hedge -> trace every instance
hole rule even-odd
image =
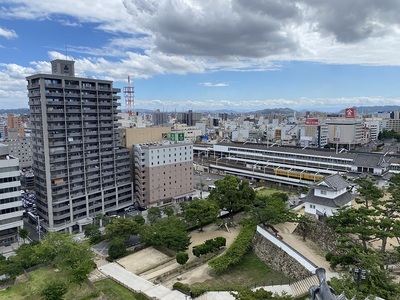
[[[202,244],[193,247],[192,251],[195,256],[200,257],[200,256],[217,250],[226,245],[226,239],[223,237],[215,237],[217,238],[207,240]]]
[[[233,243],[223,255],[213,259],[208,263],[210,267],[217,271],[222,271],[228,269],[229,267],[238,263],[242,260],[245,254],[251,249],[252,245],[252,240],[254,236],[256,229],[256,225],[249,223],[244,226]]]

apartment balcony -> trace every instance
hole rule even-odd
[[[49,138],[65,138],[66,134],[65,136],[65,133],[62,133],[54,134],[50,133],[48,134]]]
[[[62,129],[63,130],[65,129],[65,125],[63,124],[57,124],[49,123],[48,126],[48,130],[58,130]],[[36,126],[35,129],[40,129],[40,126]],[[77,128],[79,128],[78,126]]]
[[[98,136],[99,132],[94,130],[90,130],[90,131],[85,130],[84,132],[84,136]]]
[[[68,129],[81,129],[81,125],[73,124],[75,125],[69,124],[67,126]]]
[[[61,108],[54,108],[50,106],[50,107],[47,108],[47,112],[49,115],[56,114],[64,114],[64,110]],[[59,104],[62,106],[63,106],[63,103]],[[53,117],[48,117],[48,119],[52,118]],[[64,118],[59,117],[62,119]],[[58,102],[60,101],[55,101]],[[56,117],[58,116],[53,116]]]
[[[58,88],[62,88],[62,84],[60,83],[54,84],[56,83],[45,83],[47,82],[44,83],[45,87]]]
[[[64,146],[66,145],[66,141],[65,140],[63,141],[54,141],[50,140],[49,142],[49,146]]]
[[[97,121],[98,119],[98,117],[96,116],[91,116],[83,115],[83,120],[86,121]],[[96,125],[98,125],[97,122]]]
[[[55,106],[62,106],[64,105],[64,101],[60,100],[62,99],[55,101],[50,101],[48,98],[46,102],[46,103],[48,107]],[[58,94],[59,97],[62,97],[62,95]],[[52,113],[52,111],[47,111],[50,113]]]
[[[68,167],[67,166],[66,164],[56,165],[54,164],[50,166],[50,170],[53,171],[59,171],[64,170]]]
[[[99,157],[99,153],[97,152],[93,152],[91,153],[86,153],[85,155],[85,159],[90,159],[97,158]]]
[[[70,153],[75,152],[81,152],[83,151],[82,147],[72,146],[73,147],[69,147],[68,150]]]
[[[65,119],[69,122],[80,122],[81,120],[80,116],[70,116],[72,117],[68,117]]]
[[[98,126],[97,122],[94,122],[90,123],[84,123],[84,128],[96,128],[97,130]]]
[[[66,178],[68,175],[66,171],[64,172],[52,172],[51,175],[51,179],[53,179]]]

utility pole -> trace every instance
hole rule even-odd
[[[38,227],[38,238],[40,242],[41,240],[41,229],[40,222],[41,220],[39,215],[37,215]]]

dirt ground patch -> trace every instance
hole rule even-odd
[[[151,247],[149,247],[118,260],[118,263],[128,270],[136,274],[143,273],[143,277],[148,280],[151,280],[169,271],[179,268],[179,264],[175,262],[171,263],[171,258]],[[241,226],[231,227],[229,231],[214,224],[211,224],[204,227],[202,232],[196,230],[190,233],[191,239],[191,243],[187,251],[189,255],[189,262],[199,259],[192,254],[192,248],[204,242],[205,240],[212,239],[219,236],[226,238],[227,248],[231,245],[240,231]],[[203,281],[212,278],[207,274],[210,269],[206,263],[204,265],[194,268],[180,275],[182,282],[190,284]],[[176,282],[176,277],[163,283],[164,286],[171,287],[174,282]],[[143,272],[152,269],[154,267],[154,271]]]
[[[153,267],[155,267],[161,264],[168,262],[171,258],[157,250],[152,247],[147,248],[120,259],[117,262],[121,265],[127,270],[133,273],[138,274]]]

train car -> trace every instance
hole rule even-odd
[[[290,170],[280,169],[275,169],[274,171],[275,175],[279,176],[283,176],[291,178],[295,178],[304,180],[316,182],[321,180],[325,177],[322,175],[320,175],[303,172]]]

